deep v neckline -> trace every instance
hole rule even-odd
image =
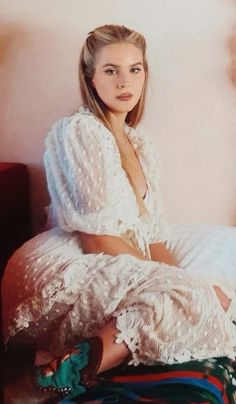
[[[144,202],[148,194],[149,190],[149,183],[147,178],[147,174],[145,170],[145,166],[143,160],[141,150],[144,145],[142,141],[143,140],[137,137],[137,136],[133,138],[132,134],[132,130],[133,132],[135,130],[127,125],[126,124],[124,131],[131,146],[132,147],[137,159],[145,181],[146,187],[145,193],[143,197],[140,192],[140,195]]]
[[[132,134],[130,133],[136,130],[132,128],[127,125],[126,125],[128,129],[128,134],[126,131],[127,138],[129,142],[132,147],[137,159],[143,174],[146,185],[145,195],[143,197],[141,193],[140,192],[140,196],[146,206],[147,204],[149,199],[150,189],[150,185],[148,177],[148,175],[145,164],[145,159],[142,153],[142,150],[144,146],[144,143],[141,138],[134,135]],[[129,180],[128,179],[126,171],[124,170],[126,174],[127,179],[134,198],[137,200],[134,190]],[[112,135],[114,142],[116,145],[117,150],[120,155],[119,148],[116,141],[114,137],[114,135]]]
[[[148,172],[146,170],[146,164],[143,157],[142,152],[143,147],[144,149],[144,142],[142,138],[137,134],[137,129],[130,127],[126,122],[124,125],[124,133],[126,134],[127,138],[132,146],[138,160],[138,162],[143,173],[146,185],[146,191],[144,197],[140,194],[140,195],[145,203],[146,196],[150,193],[150,185],[148,176]],[[79,113],[93,117],[106,131],[113,140],[112,141],[116,151],[120,157],[119,149],[118,145],[116,141],[113,133],[106,127],[104,123],[91,112],[87,107],[81,106],[79,110]],[[134,195],[134,191],[130,183],[129,185],[132,189]]]

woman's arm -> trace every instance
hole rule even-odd
[[[115,256],[121,254],[129,254],[138,258],[142,260],[147,260],[148,258],[140,253],[139,251],[124,241],[121,237],[117,236],[99,235],[90,234],[82,232],[80,232],[80,238],[83,248],[86,253],[100,253],[102,252],[109,255]]]
[[[101,235],[97,235],[80,232],[80,239],[85,253],[103,253],[114,256],[121,254],[128,254],[136,257],[142,260],[148,260],[148,257],[143,255],[136,249],[124,241],[121,237],[115,236]],[[178,266],[173,256],[168,250],[163,243],[150,244],[151,260],[166,263],[170,265]]]
[[[151,259],[154,261],[162,262],[167,264],[169,265],[178,266],[178,265],[174,257],[169,251],[163,243],[155,243],[149,245],[151,255]]]

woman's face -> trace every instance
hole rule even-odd
[[[117,114],[126,114],[134,108],[140,98],[144,84],[145,79],[145,75],[143,63],[143,59],[141,50],[132,44],[122,42],[120,43],[105,46],[96,54],[95,72],[92,81],[98,95],[107,106],[110,112]]]

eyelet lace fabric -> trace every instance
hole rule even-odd
[[[127,134],[136,150],[144,171],[148,186],[148,216],[144,218],[140,216],[135,196],[121,164],[118,150],[112,134],[85,107],[70,118],[65,118],[53,126],[46,140],[45,163],[49,190],[52,201],[51,209],[55,227],[29,240],[11,257],[6,268],[2,284],[3,318],[5,342],[10,339],[34,341],[38,348],[59,355],[82,338],[96,335],[97,331],[113,317],[117,319],[117,343],[125,342],[132,353],[131,364],[141,363],[151,364],[161,361],[167,363],[182,362],[194,358],[203,358],[215,356],[236,356],[236,328],[221,307],[212,287],[190,275],[185,270],[149,260],[140,260],[127,254],[112,256],[102,254],[85,254],[80,245],[79,231],[95,234],[105,234],[122,237],[146,255],[149,244],[167,240],[169,232],[161,206],[158,180],[159,176],[159,167],[148,141],[136,130],[126,127]]]

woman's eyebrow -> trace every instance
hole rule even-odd
[[[114,68],[119,68],[120,66],[121,65],[117,65],[112,63],[107,63],[101,67],[104,67],[102,68],[109,66],[116,67]],[[135,63],[130,65],[130,67],[138,66],[139,65],[143,65],[143,63],[141,62],[137,62]]]

